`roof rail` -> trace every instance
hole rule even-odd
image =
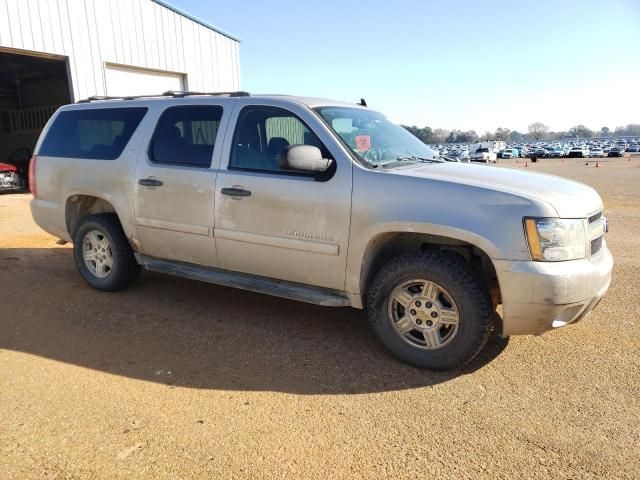
[[[143,98],[157,98],[162,97],[183,98],[189,96],[215,96],[238,97],[243,97],[250,96],[249,92],[241,91],[219,92],[205,92],[183,91],[177,91],[172,90],[159,94],[140,95],[132,96],[92,96],[82,100],[80,100],[76,103],[89,103],[94,101],[113,100],[131,100]]]
[[[164,96],[171,96],[175,98],[181,98],[187,96],[220,96],[237,97],[241,97],[250,96],[249,92],[241,91],[217,92],[206,92],[184,91],[177,91],[171,90],[163,93]]]

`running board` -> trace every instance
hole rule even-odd
[[[142,255],[137,255],[147,270],[181,277],[213,284],[226,286],[259,293],[330,307],[343,307],[351,305],[349,299],[333,290],[258,276],[214,268],[204,267],[186,263],[163,260]]]

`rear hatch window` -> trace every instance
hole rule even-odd
[[[128,108],[114,108],[71,110],[60,112],[49,129],[37,154],[41,156],[109,160],[113,160],[119,157],[147,111],[147,107],[132,107]]]

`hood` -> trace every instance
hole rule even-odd
[[[518,195],[548,203],[555,209],[559,217],[566,218],[583,218],[603,209],[602,201],[598,193],[592,188],[584,184],[553,175],[532,172],[521,169],[516,169],[485,165],[478,165],[446,162],[435,164],[421,164],[405,168],[391,169],[389,173],[420,178],[426,178],[469,185]]]

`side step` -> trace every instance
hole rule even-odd
[[[163,260],[148,256],[138,255],[142,263],[148,270],[214,284],[232,287],[254,292],[330,307],[343,307],[351,305],[349,299],[333,290],[264,277],[214,268],[204,267],[186,263]]]

